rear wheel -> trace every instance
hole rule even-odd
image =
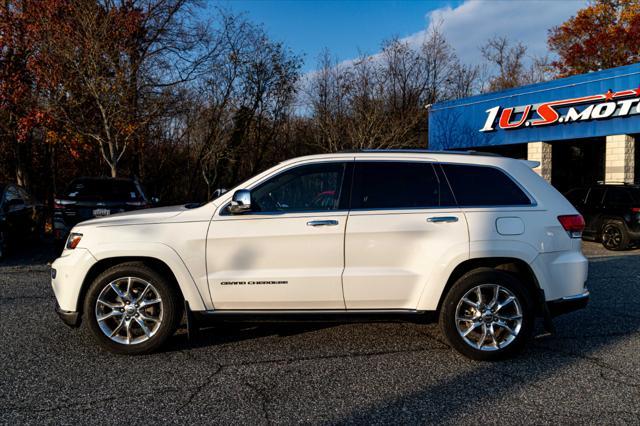
[[[93,336],[101,346],[112,352],[126,354],[134,354],[149,353],[160,347],[175,332],[181,317],[181,307],[178,294],[172,284],[154,270],[141,263],[125,263],[108,269],[95,279],[88,290],[83,312],[84,322]]]
[[[522,349],[532,334],[534,323],[534,311],[530,295],[526,287],[514,276],[506,272],[483,268],[467,273],[456,282],[447,295],[440,310],[440,326],[447,340],[454,348],[467,357],[478,360],[496,360],[511,356]]]
[[[614,251],[619,251],[627,249],[630,243],[630,237],[623,222],[618,220],[610,220],[604,224],[601,234],[602,242],[603,245],[606,249]]]

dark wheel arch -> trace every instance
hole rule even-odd
[[[118,257],[103,259],[99,261],[91,267],[84,279],[76,305],[76,310],[81,318],[83,311],[84,301],[88,289],[92,282],[101,274],[105,271],[114,266],[125,263],[138,262],[155,270],[164,275],[175,288],[177,294],[184,302],[184,296],[176,278],[174,273],[166,263],[156,258],[142,257]]]
[[[540,301],[539,295],[541,291],[538,281],[534,273],[529,264],[521,259],[508,257],[496,257],[494,258],[478,258],[465,260],[457,266],[451,274],[440,297],[437,310],[439,311],[446,296],[456,281],[466,274],[476,269],[486,268],[504,271],[516,276],[523,282],[529,291],[532,298],[538,306],[544,303],[544,299]]]

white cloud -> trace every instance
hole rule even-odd
[[[445,7],[434,10],[427,14],[428,28],[404,38],[405,40],[419,42],[424,38],[426,32],[435,25],[441,24],[441,30],[456,52],[461,61],[468,64],[477,64],[483,62],[479,48],[492,36],[504,36],[514,42],[522,42],[527,48],[528,55],[540,56],[547,54],[547,38],[549,29],[564,22],[587,4],[587,0],[533,0],[527,1],[505,0],[467,0],[457,8]]]

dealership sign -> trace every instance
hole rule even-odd
[[[506,130],[547,126],[564,123],[582,122],[597,119],[601,120],[640,114],[640,87],[638,88],[614,92],[610,90],[604,94],[598,94],[581,97],[514,107],[508,107],[496,106],[485,111],[488,116],[480,132],[490,132],[501,129]]]

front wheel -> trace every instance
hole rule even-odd
[[[88,290],[83,312],[85,324],[93,336],[102,347],[114,353],[129,354],[139,354],[152,352],[161,346],[175,332],[181,318],[181,307],[175,287],[156,271],[141,263],[124,263],[110,268],[96,278]]]
[[[535,316],[530,294],[525,286],[514,276],[506,272],[483,268],[466,274],[455,283],[446,296],[440,311],[440,326],[449,344],[466,357],[477,360],[497,360],[512,356],[522,349],[532,334]]]

